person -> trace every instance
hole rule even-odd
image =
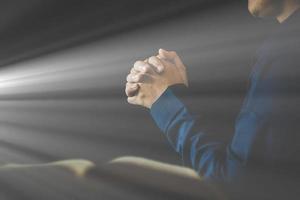
[[[126,89],[127,101],[131,104],[142,106],[150,109],[150,113],[157,125],[165,135],[175,150],[182,158],[184,165],[193,169],[205,180],[221,181],[230,182],[244,177],[251,178],[253,173],[268,176],[270,181],[276,173],[280,180],[284,177],[292,177],[292,179],[286,178],[289,183],[293,180],[299,180],[300,154],[300,124],[299,94],[300,46],[300,30],[299,26],[300,16],[300,0],[248,0],[248,9],[253,16],[264,18],[276,18],[279,23],[278,27],[264,43],[257,53],[256,63],[250,77],[250,85],[235,124],[235,129],[231,142],[225,143],[211,133],[204,132],[201,128],[201,122],[194,117],[177,93],[178,87],[183,86],[188,90],[188,82],[187,69],[176,52],[159,49],[158,55],[149,57],[145,60],[136,61],[127,77]],[[258,183],[256,175],[254,182]]]

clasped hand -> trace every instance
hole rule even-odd
[[[127,80],[125,92],[128,98],[127,99],[128,103],[145,107],[150,108],[153,104],[164,92],[168,87],[177,84],[183,84],[188,86],[188,81],[185,67],[176,52],[159,49],[158,55],[150,57],[143,61],[140,60],[135,62],[135,63],[127,77]]]

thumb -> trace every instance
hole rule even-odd
[[[176,52],[174,51],[168,51],[163,49],[159,49],[159,56],[163,58],[164,59],[168,60],[179,66],[184,64],[182,62],[181,60],[178,56]]]
[[[176,56],[176,53],[172,51],[168,51],[163,49],[159,49],[158,53],[160,54],[158,55],[165,59],[173,60]]]

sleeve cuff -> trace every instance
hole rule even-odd
[[[184,106],[182,102],[175,96],[170,88],[168,88],[159,98],[152,106],[150,112],[152,116],[152,117],[160,129],[165,133],[169,125],[175,117],[180,110],[184,108]]]

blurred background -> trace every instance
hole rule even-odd
[[[157,54],[159,48],[177,51],[188,69],[191,88],[191,92],[182,96],[203,122],[203,129],[220,135],[226,140],[232,136],[233,126],[244,96],[256,51],[263,40],[273,27],[276,22],[256,20],[247,12],[247,1],[230,0],[153,0],[149,1],[131,0],[126,1],[112,0],[102,1],[90,0],[86,1],[74,0],[1,0],[0,5],[0,160],[2,164],[8,163],[31,164],[74,158],[89,159],[99,166],[108,161],[121,156],[138,156],[173,164],[181,165],[181,160],[152,120],[148,110],[127,104],[126,97],[124,93],[126,77],[135,61]],[[93,197],[84,196],[88,199]]]

